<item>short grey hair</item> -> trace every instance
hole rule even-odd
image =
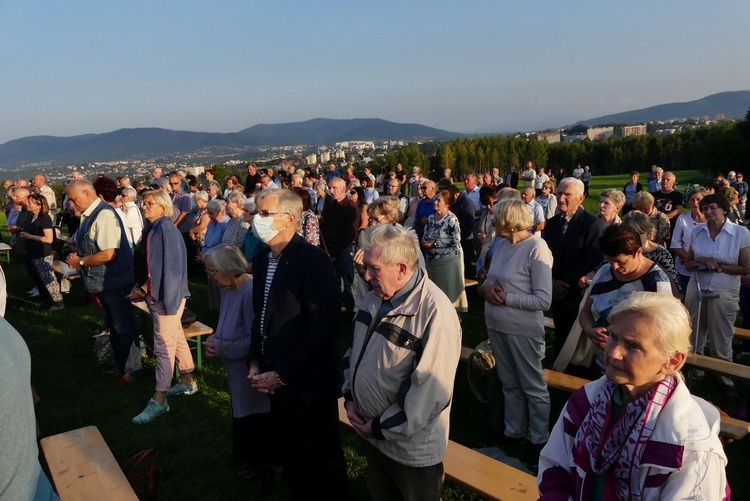
[[[498,202],[494,205],[493,210],[495,224],[502,228],[512,232],[518,232],[530,229],[533,225],[533,219],[524,201],[513,198],[509,198]]]
[[[653,292],[640,291],[631,293],[614,307],[608,317],[608,321],[610,325],[621,316],[628,314],[636,315],[653,323],[653,332],[657,346],[663,355],[670,357],[677,353],[689,353],[691,346],[690,338],[692,329],[690,315],[688,311],[678,298]]]
[[[121,194],[129,197],[134,200],[137,198],[137,192],[134,188],[130,187],[124,187]]]
[[[247,261],[238,248],[232,245],[225,244],[221,244],[210,249],[203,258],[205,266],[213,268],[224,275],[231,277],[237,277],[245,273],[249,266]]]
[[[520,200],[521,196],[520,192],[513,188],[509,187],[504,187],[497,192],[496,196],[496,200],[499,201],[507,199],[515,199]]]
[[[558,192],[563,189],[563,186],[570,185],[576,189],[578,195],[583,195],[585,191],[585,186],[581,180],[573,177],[564,177],[560,182],[558,186]]]
[[[278,189],[274,190],[266,190],[257,195],[255,199],[256,204],[267,198],[275,197],[277,200],[277,211],[284,212],[294,216],[297,230],[301,229],[303,206],[303,202],[299,195],[288,189]],[[334,178],[333,180],[339,179],[343,182],[340,178]]]
[[[222,200],[215,199],[208,202],[207,209],[209,211],[217,211],[221,212],[226,210],[226,201]]]
[[[605,197],[610,198],[613,203],[620,209],[625,205],[626,199],[625,194],[621,191],[614,188],[608,188],[601,192],[600,196],[600,200]]]
[[[246,200],[246,196],[242,193],[237,191],[231,191],[226,198],[226,202],[229,203],[236,203],[241,206],[242,206],[245,200]]]
[[[208,184],[208,188],[216,188],[217,190],[221,191],[221,187],[219,183],[216,181],[212,181]]]
[[[243,208],[253,211],[257,208],[255,197],[247,197],[243,204]]]
[[[194,199],[197,200],[202,200],[206,202],[208,202],[210,197],[209,196],[208,192],[204,190],[199,190],[201,191],[197,191],[194,195]]]
[[[364,252],[370,252],[377,248],[382,248],[381,260],[385,263],[390,264],[395,264],[401,262],[405,262],[410,271],[414,270],[418,267],[419,245],[418,238],[416,233],[412,228],[407,229],[399,225],[379,225],[377,226],[369,227],[360,234],[359,245]]]

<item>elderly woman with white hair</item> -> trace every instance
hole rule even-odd
[[[203,258],[209,278],[221,289],[221,306],[216,331],[204,343],[207,356],[221,358],[227,374],[233,425],[233,449],[235,463],[240,465],[239,477],[246,479],[256,477],[259,468],[269,460],[270,450],[271,424],[269,420],[270,402],[267,396],[255,389],[247,378],[247,359],[250,348],[254,316],[253,305],[253,278],[247,273],[248,263],[236,247],[222,244],[210,250]]]
[[[606,375],[573,393],[552,432],[548,445],[541,451],[538,479],[541,500],[574,499],[636,499],[647,501],[685,499],[728,500],[730,493],[725,471],[727,459],[719,439],[720,415],[711,404],[689,393],[680,372],[690,350],[691,317],[678,299],[650,292],[634,292],[614,307],[608,317],[610,334],[606,344],[605,361]]]
[[[135,424],[146,423],[169,411],[167,396],[191,395],[199,391],[193,378],[194,364],[181,323],[181,319],[186,301],[189,296],[187,270],[187,254],[183,238],[176,226],[171,221],[174,209],[170,196],[163,189],[144,192],[142,199],[145,217],[151,224],[136,248],[133,261],[135,286],[129,298],[135,301],[145,300],[151,313],[154,329],[154,353],[156,360],[156,389],[145,409],[131,421]],[[176,360],[180,374],[180,381],[171,387],[171,381]]]
[[[138,197],[136,190],[130,186],[120,189],[121,196],[122,212],[124,214],[123,223],[125,227],[125,232],[132,249],[139,243],[144,229],[143,219],[140,210],[135,203]]]
[[[226,198],[226,214],[230,217],[226,229],[222,238],[222,243],[234,246],[240,248],[244,242],[245,236],[250,226],[248,222],[244,219],[243,205],[246,199],[244,194],[233,190]]]
[[[544,376],[542,362],[545,352],[544,311],[549,309],[552,296],[552,255],[545,241],[529,231],[534,222],[524,202],[516,199],[504,199],[493,207],[498,242],[485,280],[479,291],[486,298],[485,317],[491,347],[496,359],[498,375],[502,383],[505,400],[505,431],[504,442],[520,441],[526,436],[528,427],[531,443],[540,449],[548,440],[550,398]]]

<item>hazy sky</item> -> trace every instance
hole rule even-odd
[[[277,123],[320,118],[381,118],[398,122],[418,123],[458,132],[494,131],[563,125],[572,121],[674,101],[687,101],[721,91],[750,89],[750,2],[746,0],[713,2],[684,0],[611,2],[591,1],[399,1],[357,2],[347,1],[157,0],[101,1],[0,0],[0,142],[32,135],[67,136],[110,131],[126,127],[161,127],[180,130],[232,132],[260,123]]]

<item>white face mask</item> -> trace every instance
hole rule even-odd
[[[274,216],[262,217],[260,215],[256,215],[253,219],[252,224],[252,228],[254,233],[259,239],[265,243],[267,243],[275,237],[280,231],[274,229]]]

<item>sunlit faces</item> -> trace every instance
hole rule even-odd
[[[618,213],[620,208],[612,201],[610,197],[601,197],[599,207],[599,215],[605,218],[609,219],[614,217]]]
[[[372,250],[364,252],[365,279],[371,286],[376,295],[383,299],[389,299],[403,287],[407,273],[408,268],[406,263],[396,263],[392,264],[381,262],[383,247],[378,247]]]
[[[688,201],[688,205],[692,212],[700,212],[700,202],[705,196],[701,193],[695,193],[689,197]]]
[[[662,184],[663,190],[668,191],[673,189],[675,185],[676,181],[676,179],[675,175],[671,173],[668,173],[663,176],[662,180]]]
[[[661,349],[657,344],[653,334],[655,327],[651,320],[636,314],[621,314],[608,328],[608,338],[605,349],[605,372],[608,379],[616,384],[622,385],[627,392],[634,398],[641,396],[652,388],[668,375],[674,372],[680,366],[674,359],[663,353]]]
[[[143,202],[142,205],[144,216],[149,221],[153,222],[155,221],[164,215],[164,208],[160,205],[156,203],[152,197],[146,197]]]
[[[434,207],[436,211],[440,214],[444,214],[448,212],[449,208],[449,207],[445,202],[442,197],[436,197],[434,204]]]
[[[557,193],[558,206],[560,211],[567,216],[574,214],[584,200],[584,195],[574,183],[564,183],[559,186]]]
[[[715,203],[711,203],[703,205],[703,212],[708,222],[722,222],[726,215],[726,211],[717,204]]]

